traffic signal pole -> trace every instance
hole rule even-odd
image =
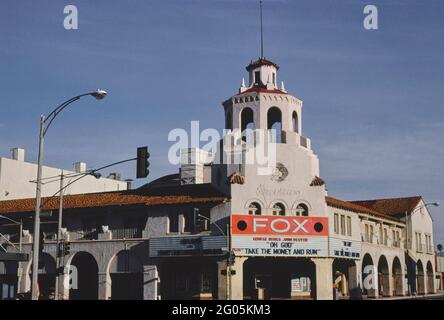
[[[227,241],[228,256],[227,259],[227,276],[226,274],[227,282],[227,300],[231,300],[231,255],[230,238],[230,225],[228,222],[227,227],[227,237],[226,235]]]
[[[99,177],[101,176],[96,174],[98,171],[120,164],[137,160],[138,164],[138,168],[140,168],[139,161],[141,160],[145,167],[144,177],[148,176],[149,172],[148,168],[150,163],[148,161],[149,155],[147,146],[142,148],[146,150],[146,153],[142,153],[142,157],[133,158],[120,161],[92,170],[80,175],[79,177],[65,185],[64,184],[64,171],[62,170],[60,178],[60,190],[57,192],[45,202],[42,205],[40,201],[40,196],[37,196],[36,217],[37,222],[34,224],[38,225],[38,230],[34,234],[40,234],[39,230],[40,224],[40,208],[45,206],[50,199],[60,194],[59,199],[59,209],[58,224],[57,239],[56,252],[57,250],[56,259],[57,275],[55,281],[55,300],[59,299],[61,283],[60,278],[63,273],[59,275],[60,268],[64,267],[64,260],[65,252],[60,247],[62,234],[61,233],[63,218],[63,212],[64,190],[77,181],[87,176],[92,175]],[[38,294],[36,286],[37,282],[37,272],[33,272],[32,293],[33,299],[38,300]],[[41,250],[39,241],[34,241],[33,261],[38,261],[39,248]],[[42,182],[41,172],[39,173],[36,181],[39,186],[37,188],[37,192],[39,193]],[[44,129],[41,126],[41,131]],[[41,151],[43,151],[42,147]],[[138,155],[139,157],[139,150]]]
[[[54,299],[57,300],[59,299],[59,294],[60,278],[64,273],[60,274],[60,267],[62,266],[61,262],[62,250],[60,250],[61,236],[62,223],[63,207],[64,185],[64,172],[62,169],[60,180],[60,195],[59,204],[58,227],[57,239],[56,250],[56,270],[57,270],[55,282],[55,295]]]

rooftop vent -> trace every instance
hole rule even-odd
[[[20,161],[24,161],[25,157],[25,149],[21,148],[13,148],[12,150],[11,148],[12,155],[12,159],[15,160]]]

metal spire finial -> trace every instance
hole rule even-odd
[[[263,13],[262,15],[263,2],[264,1],[260,0],[260,19],[261,37],[261,59],[265,58],[264,57],[263,39]]]

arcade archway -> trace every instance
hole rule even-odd
[[[71,269],[71,282],[69,290],[69,300],[94,300],[98,299],[98,266],[96,261],[94,257],[90,254],[86,252],[78,252],[73,256],[70,265]]]
[[[417,293],[420,294],[424,294],[426,293],[425,286],[425,281],[424,268],[422,263],[421,260],[418,260],[416,264],[417,286]]]
[[[354,261],[349,259],[344,259],[336,258],[333,262],[332,270],[333,274],[333,281],[341,296],[349,296],[351,290],[355,289],[357,288],[350,286],[353,284],[357,285],[357,279],[351,279],[351,277],[356,277],[356,265]]]
[[[378,262],[378,283],[379,295],[384,296],[390,296],[390,273],[388,263],[386,257],[383,255],[381,255]]]
[[[426,269],[427,271],[427,292],[430,293],[434,293],[435,291],[434,275],[433,271],[433,267],[430,261],[429,262],[428,260]]]
[[[395,257],[392,264],[392,275],[393,291],[393,295],[398,296],[404,295],[403,288],[403,278],[402,269],[400,261],[398,257]]]
[[[55,288],[56,270],[56,263],[54,258],[50,255],[46,253],[41,253],[39,258],[38,275],[38,280],[39,300],[45,300],[54,299]],[[32,263],[29,266],[29,274],[31,278],[32,268],[33,268]]]
[[[372,257],[368,253],[364,255],[362,262],[362,268],[361,272],[362,276],[362,290],[364,295],[368,295],[366,296],[372,298],[376,297],[377,281],[377,270],[375,267]]]
[[[143,266],[138,257],[132,252],[128,250],[124,250],[115,255],[110,262],[109,271],[111,282],[111,300],[143,300]]]

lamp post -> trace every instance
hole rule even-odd
[[[15,224],[20,226],[19,231],[19,251],[21,254],[22,250],[22,240],[23,226],[23,222],[21,219],[20,222],[19,222],[8,217],[3,215],[0,215],[0,218],[5,219]]]
[[[37,288],[38,284],[38,272],[39,250],[40,226],[41,187],[42,185],[42,172],[44,148],[44,138],[50,126],[59,113],[61,112],[72,103],[85,96],[92,96],[98,100],[103,99],[107,94],[107,92],[103,90],[96,90],[98,91],[83,94],[72,98],[64,102],[56,108],[46,117],[43,114],[40,119],[39,142],[38,161],[38,165],[36,185],[36,200],[34,224],[33,251],[33,255],[32,259],[33,263],[32,272],[31,292],[32,300],[38,300],[38,292]]]

